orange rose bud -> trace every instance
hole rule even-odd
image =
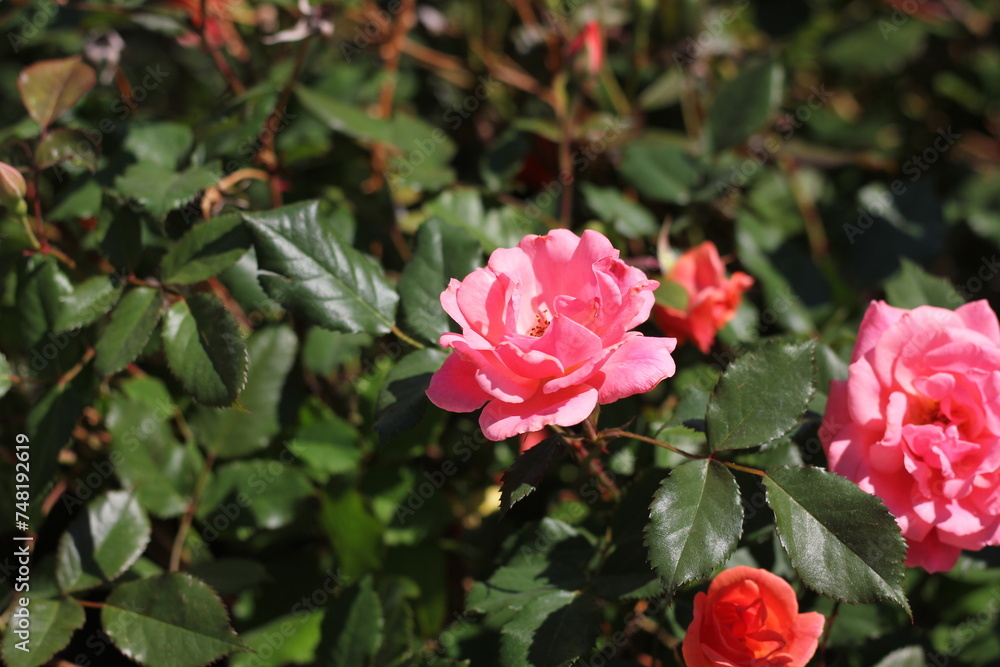
[[[694,617],[683,643],[682,652],[687,667],[730,667],[734,665],[756,665],[762,667],[804,667],[815,653],[826,618],[818,612],[799,613],[795,593],[785,580],[765,570],[743,566],[738,566],[722,572],[713,580],[707,592],[699,592],[694,599]]]
[[[742,300],[742,296],[754,283],[753,277],[738,271],[727,278],[724,265],[714,243],[706,241],[682,254],[664,276],[663,283],[675,283],[687,297],[684,306],[656,304],[653,309],[653,318],[662,331],[677,338],[680,344],[691,339],[703,353],[707,353],[714,342],[717,332],[733,319]]]

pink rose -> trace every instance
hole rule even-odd
[[[654,320],[663,331],[677,336],[679,343],[692,339],[703,353],[707,353],[714,342],[717,332],[733,319],[742,300],[742,296],[754,283],[753,277],[738,271],[727,278],[724,265],[714,243],[706,241],[682,254],[664,277],[668,280],[680,284],[688,294],[688,302],[685,310],[659,305],[653,311]]]
[[[711,583],[707,593],[699,592],[694,599],[694,618],[681,645],[686,667],[733,667],[739,665],[766,667],[804,667],[815,653],[825,622],[824,616],[818,612],[799,613],[798,601],[792,588],[785,580],[765,570],[737,565],[720,573]]]
[[[926,306],[907,311],[874,301],[869,307],[860,327],[847,381],[832,381],[821,437],[832,470],[856,482],[864,490],[880,497],[895,516],[909,547],[907,564],[933,572],[951,570],[962,549],[977,550],[1000,542],[1000,325],[986,301],[975,301],[953,311]]]
[[[486,268],[478,269],[461,281],[453,280],[441,296],[442,307],[462,328],[462,334],[444,333],[439,344],[455,350],[432,379],[426,394],[435,405],[452,412],[470,412],[486,404],[478,422],[487,438],[495,441],[550,425],[571,426],[586,420],[598,403],[604,404],[647,391],[676,371],[671,354],[677,341],[671,338],[649,338],[630,330],[648,319],[657,283],[618,259],[619,254],[603,234],[588,230],[580,236],[561,228],[543,236],[527,235],[516,248],[494,250]]]

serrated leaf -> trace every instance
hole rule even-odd
[[[819,468],[807,466],[770,469],[764,479],[768,502],[775,514],[778,534],[795,570],[807,586],[822,595],[852,604],[864,604],[887,598],[896,602],[909,614],[910,608],[903,589],[906,544],[893,517],[879,498],[865,492],[849,480]]]
[[[203,447],[223,458],[243,456],[266,447],[280,429],[279,410],[286,379],[295,361],[298,348],[298,340],[293,330],[287,326],[271,326],[260,329],[252,335],[247,344],[250,362],[246,384],[240,395],[240,403],[249,414],[234,410],[221,411],[211,408],[200,408],[191,419],[191,427]]]
[[[816,387],[815,341],[785,342],[774,338],[730,363],[711,394],[706,415],[707,441],[712,451],[726,451],[760,446],[776,440],[793,429],[808,406]]]
[[[218,166],[214,164],[194,166],[182,172],[177,172],[173,169],[154,162],[141,162],[129,166],[122,175],[115,180],[115,187],[119,192],[138,203],[144,208],[157,220],[162,220],[172,210],[183,207],[200,192],[213,185],[218,181],[220,173]]]
[[[68,162],[75,166],[85,168],[92,172],[96,172],[98,163],[98,154],[97,149],[87,134],[79,130],[59,128],[42,137],[35,149],[34,158],[36,167],[44,169],[64,162]]]
[[[73,519],[60,540],[57,556],[56,578],[61,590],[68,592],[86,590],[112,581],[130,567],[142,554],[150,540],[151,526],[148,518],[133,494],[122,491],[112,491],[95,500]]]
[[[162,307],[162,296],[158,290],[146,287],[134,287],[125,294],[112,313],[110,322],[95,346],[96,356],[95,368],[101,376],[107,376],[119,371],[136,359],[145,347],[160,318]]]
[[[570,591],[552,591],[533,599],[510,621],[504,625],[501,631],[500,664],[504,667],[522,667],[527,664],[536,667],[565,667],[590,650],[598,634],[601,614],[595,599],[588,595]]]
[[[645,543],[649,550],[650,561],[671,592],[683,584],[706,577],[723,564],[736,549],[742,530],[743,512],[738,485],[731,472],[719,462],[705,459],[688,462],[676,468],[659,488],[650,507],[650,521],[645,531]]]
[[[42,61],[22,69],[17,82],[22,101],[29,114],[43,130],[54,120],[58,119],[63,113],[73,107],[96,83],[95,70],[83,63],[80,55],[67,58]]]
[[[947,280],[931,275],[914,262],[905,258],[900,258],[901,270],[884,284],[888,303],[896,308],[912,309],[926,305],[954,310],[966,302]]]
[[[352,667],[368,664],[381,646],[384,621],[381,606],[377,595],[373,590],[371,576],[362,579],[356,584],[346,589],[328,605],[322,625],[322,639],[317,651],[318,662],[326,667]]]
[[[230,667],[285,667],[289,665],[310,665],[315,664],[316,649],[321,639],[321,625],[324,614],[322,608],[315,611],[287,614],[242,633],[241,637],[253,653],[242,653],[230,657]],[[275,636],[281,636],[284,640],[276,647]],[[285,633],[290,626],[295,629],[290,636]]]
[[[287,206],[269,211],[243,215],[252,233],[261,272],[259,280],[269,295],[309,321],[333,330],[348,332],[386,333],[392,329],[399,297],[389,284],[380,268],[340,239],[327,220],[317,216],[317,201],[311,201]]]
[[[741,144],[764,123],[780,103],[784,81],[784,72],[780,65],[770,59],[750,66],[720,88],[708,112],[707,124],[712,150],[721,151]]]
[[[564,445],[561,436],[552,436],[542,441],[519,455],[509,469],[504,473],[501,483],[501,489],[500,508],[502,517],[515,504],[533,492],[542,480],[550,465],[556,456],[562,452]]]
[[[178,301],[168,309],[164,318],[163,333],[164,348],[170,368],[185,388],[196,400],[205,405],[219,407],[231,405],[236,399],[247,382],[248,358],[247,345],[235,321],[220,301],[212,295],[197,294],[184,301]]]
[[[201,581],[182,573],[167,573],[124,584],[115,589],[104,603],[101,613],[102,626],[112,641],[124,655],[147,667],[175,667],[181,664],[192,667],[201,667],[231,653],[245,650],[245,646],[230,627],[225,607],[214,591]]]
[[[391,124],[386,120],[370,116],[365,110],[327,95],[313,91],[303,86],[295,86],[295,93],[302,105],[311,113],[318,117],[330,128],[360,141],[369,142],[392,143],[393,139]]]
[[[60,306],[54,329],[56,333],[76,329],[90,324],[109,311],[118,303],[125,286],[116,276],[94,276],[74,288],[71,294],[60,297]]]
[[[439,369],[447,356],[439,349],[427,348],[415,351],[402,358],[389,372],[379,392],[376,407],[376,421],[374,427],[383,443],[397,434],[419,422],[429,403],[425,393],[433,373]]]
[[[321,519],[322,525],[341,566],[344,577],[349,581],[378,567],[382,557],[384,527],[368,507],[363,496],[355,489],[348,489],[338,494],[332,495],[324,494],[321,500]]]
[[[37,400],[28,413],[25,425],[31,440],[31,463],[30,490],[32,499],[36,501],[56,482],[59,457],[60,452],[70,439],[77,420],[85,406],[89,405],[94,389],[94,373],[85,367],[70,383],[54,385]]]
[[[164,283],[188,284],[206,280],[219,274],[237,262],[250,248],[251,240],[240,216],[236,214],[228,214],[202,222],[194,226],[166,253],[161,262],[161,276]]]
[[[408,329],[435,344],[441,334],[450,330],[451,319],[440,306],[440,295],[448,286],[450,279],[462,279],[481,265],[482,251],[478,243],[460,228],[445,224],[439,218],[431,218],[422,224],[417,234],[417,249],[403,270],[397,287],[401,298],[401,303]]]
[[[27,628],[16,628],[13,620],[7,627],[4,639],[2,653],[3,660],[7,667],[38,667],[45,664],[69,643],[75,631],[84,626],[85,616],[83,607],[74,599],[70,597],[55,599],[42,599],[31,597],[27,609],[29,613],[29,624]],[[26,650],[21,650],[17,645],[22,641],[13,630],[21,629],[29,631],[29,641],[25,642]]]

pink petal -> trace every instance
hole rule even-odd
[[[476,365],[462,358],[460,354],[453,353],[445,361],[441,368],[433,375],[426,394],[433,404],[443,409],[453,412],[471,412],[481,407],[490,397],[481,390],[474,378],[477,369]]]
[[[986,300],[977,300],[959,307],[955,312],[968,327],[986,336],[996,345],[1000,345],[1000,325],[996,314],[990,307]]]
[[[645,337],[641,334],[635,333],[630,335],[622,346],[617,349],[589,382],[600,389],[599,400],[602,404],[610,403],[625,397],[647,392],[664,379],[673,375],[676,368],[670,353],[676,348],[676,338]]]
[[[578,424],[586,419],[597,405],[598,391],[585,385],[572,387],[553,394],[545,394],[539,393],[522,403],[514,404],[506,403],[496,400],[489,402],[481,414],[479,422],[485,436],[490,440],[497,441],[522,433],[538,430],[548,425],[571,426]]]

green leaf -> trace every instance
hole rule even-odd
[[[310,665],[315,664],[316,649],[321,639],[321,625],[324,614],[322,609],[311,612],[302,609],[297,612],[278,617],[251,630],[241,633],[242,638],[253,653],[242,653],[230,657],[230,667],[285,667],[289,665]],[[293,631],[287,634],[290,627]],[[282,639],[276,641],[276,636]]]
[[[141,162],[129,166],[123,174],[116,179],[115,186],[119,192],[138,203],[144,208],[157,220],[162,220],[172,210],[183,207],[200,192],[211,186],[215,185],[219,178],[220,171],[217,164],[194,166],[182,172],[177,172],[173,169],[154,162]]]
[[[684,286],[679,283],[664,278],[660,280],[660,284],[654,292],[654,297],[657,304],[666,307],[675,309],[683,312],[686,311],[690,298],[690,294]]]
[[[127,137],[124,142],[124,149],[135,157],[138,163],[148,162],[173,170],[193,145],[194,137],[192,129],[186,124],[167,122],[148,123],[138,122],[129,124]]]
[[[303,501],[313,493],[313,487],[300,469],[277,463],[273,460],[255,459],[232,462],[220,467],[203,494],[196,516],[205,521],[207,527],[218,525],[218,517],[226,516],[229,527],[252,525],[262,529],[275,530],[288,525],[294,520]],[[235,518],[225,515],[222,506],[240,498],[251,499],[246,512]]]
[[[20,73],[17,83],[22,101],[29,114],[43,130],[51,123],[72,107],[95,85],[96,79],[94,70],[82,62],[81,56],[74,56],[69,58],[41,61],[25,68]]]
[[[60,297],[61,306],[55,322],[54,331],[58,333],[87,326],[109,311],[118,303],[125,286],[117,277],[99,275],[90,278],[74,288],[72,294]]]
[[[354,489],[348,489],[336,495],[323,495],[321,499],[321,521],[334,552],[338,557],[345,578],[351,580],[379,566],[382,556],[384,527],[368,507],[363,496]]]
[[[61,128],[48,133],[41,139],[36,147],[34,155],[35,164],[40,170],[64,162],[68,162],[75,166],[85,168],[92,172],[96,172],[98,163],[98,152],[88,135],[79,130]]]
[[[764,479],[768,502],[775,514],[778,534],[794,568],[805,584],[819,594],[852,604],[865,604],[881,599],[894,600],[910,614],[910,608],[903,589],[906,544],[894,519],[879,498],[863,491],[855,483],[822,469],[808,466],[770,469]]]
[[[536,524],[526,526],[508,550],[513,556],[484,582],[478,581],[473,584],[466,601],[467,609],[486,613],[491,625],[499,627],[518,615],[523,608],[533,600],[552,591],[577,591],[585,585],[587,578],[584,571],[593,557],[593,545],[576,529],[558,520],[546,518]]]
[[[144,349],[160,318],[164,299],[158,290],[146,287],[132,287],[117,305],[112,313],[110,322],[95,346],[96,356],[95,367],[99,375],[106,376],[116,373],[135,360]]]
[[[929,274],[917,264],[906,258],[900,258],[901,268],[899,272],[885,283],[886,296],[890,305],[900,308],[911,309],[926,305],[954,310],[963,304],[964,300],[947,280]]]
[[[491,253],[494,249],[514,247],[526,234],[546,234],[546,228],[537,217],[528,215],[524,212],[508,207],[486,211],[480,193],[475,189],[464,187],[447,189],[423,207],[422,213],[429,217],[438,217],[446,224],[461,228],[470,236],[480,242],[484,250]]]
[[[105,419],[111,439],[111,456],[109,462],[97,466],[115,464],[115,473],[125,487],[132,490],[141,505],[157,518],[177,517],[186,511],[198,476],[203,466],[202,458],[195,443],[180,444],[172,433],[172,421],[178,409],[161,380],[148,376],[129,380],[121,385],[122,392],[115,392],[110,400]]]
[[[441,349],[426,348],[411,353],[401,359],[389,372],[379,392],[376,407],[377,418],[374,427],[383,443],[397,434],[419,422],[429,404],[425,393],[433,373],[439,369],[447,356]]]
[[[261,272],[259,280],[269,295],[306,319],[329,329],[348,332],[388,333],[394,325],[396,306],[399,298],[386,279],[381,269],[353,248],[343,243],[327,221],[317,216],[317,201],[311,201],[287,206],[270,211],[243,215],[251,230]]]
[[[707,116],[707,127],[712,150],[721,151],[740,145],[765,122],[781,101],[784,81],[784,72],[781,65],[769,59],[749,66],[732,80],[723,85],[714,99]]]
[[[587,204],[601,220],[612,225],[617,232],[626,238],[638,238],[655,235],[659,230],[659,225],[653,215],[646,209],[640,205],[625,198],[620,191],[614,188],[601,188],[589,183],[582,183],[581,188]]]
[[[698,174],[693,161],[681,146],[671,141],[648,136],[643,136],[626,145],[623,151],[620,170],[623,176],[638,189],[643,196],[654,201],[676,204],[687,204],[691,198],[691,191],[698,179]]]
[[[29,640],[24,643],[28,650],[21,650],[16,646],[23,641],[16,633],[13,618],[8,624],[3,643],[2,656],[5,664],[9,667],[38,667],[49,662],[52,657],[69,643],[75,631],[84,626],[85,616],[83,607],[73,598],[45,599],[31,597],[27,610],[29,614],[29,625],[26,629],[29,633]],[[16,607],[14,619],[18,618],[16,613],[21,607]]]
[[[515,504],[533,492],[541,482],[557,454],[561,454],[565,448],[561,437],[557,435],[547,438],[519,455],[511,466],[503,475],[501,486],[500,508],[502,517]]]
[[[451,324],[450,318],[440,305],[440,296],[453,278],[462,279],[481,265],[482,252],[479,244],[461,229],[444,223],[439,218],[431,218],[422,224],[417,234],[417,249],[403,271],[397,287],[408,328],[426,340],[436,343],[441,334],[449,331]]]
[[[236,410],[219,410],[211,408],[200,408],[191,419],[191,427],[203,447],[224,458],[242,456],[264,448],[280,430],[279,410],[286,379],[295,361],[298,344],[296,335],[290,327],[283,325],[262,328],[253,334],[247,343],[250,365],[245,387],[240,395],[240,403],[249,414]]]
[[[773,338],[733,361],[723,374],[711,395],[706,415],[707,438],[712,451],[736,450],[764,445],[781,437],[793,429],[806,409],[816,388],[815,341],[787,342]]]
[[[661,485],[650,507],[650,521],[645,531],[645,542],[649,550],[650,561],[671,592],[686,583],[704,578],[723,565],[736,548],[742,531],[743,512],[738,485],[731,472],[719,462],[708,460],[695,460],[677,467]]]
[[[500,664],[506,667],[521,667],[528,664],[537,667],[562,667],[570,665],[590,650],[599,632],[601,613],[595,599],[591,596],[571,591],[553,591],[532,600],[510,621],[503,626],[501,632]]]
[[[876,667],[926,667],[925,655],[923,649],[919,646],[915,645],[894,650],[877,663]]]
[[[132,493],[121,491],[111,491],[89,504],[83,512],[74,517],[60,540],[57,556],[56,576],[60,589],[66,592],[83,591],[112,581],[126,570],[141,556],[150,540],[151,528],[149,520]]]
[[[251,241],[240,216],[236,214],[228,214],[199,223],[190,229],[181,240],[168,251],[161,261],[161,276],[164,283],[185,284],[195,283],[214,277],[236,263],[251,246]]]
[[[321,628],[322,640],[317,651],[318,663],[328,667],[355,667],[369,663],[381,646],[384,621],[380,602],[372,586],[372,580],[369,575],[345,590],[328,605]]]
[[[247,381],[248,354],[246,343],[235,321],[217,297],[206,294],[197,294],[184,301],[175,302],[166,312],[163,328],[164,347],[170,368],[187,391],[201,404],[217,407],[228,406],[236,400]]]
[[[392,143],[393,137],[390,123],[386,120],[370,116],[364,109],[311,90],[303,86],[295,86],[295,93],[301,103],[308,111],[316,116],[332,129],[358,140],[366,142]]]
[[[125,656],[147,667],[201,667],[231,653],[245,650],[245,646],[230,627],[225,607],[213,590],[201,581],[182,573],[167,573],[118,586],[106,600],[101,611],[102,626],[112,641]]]

